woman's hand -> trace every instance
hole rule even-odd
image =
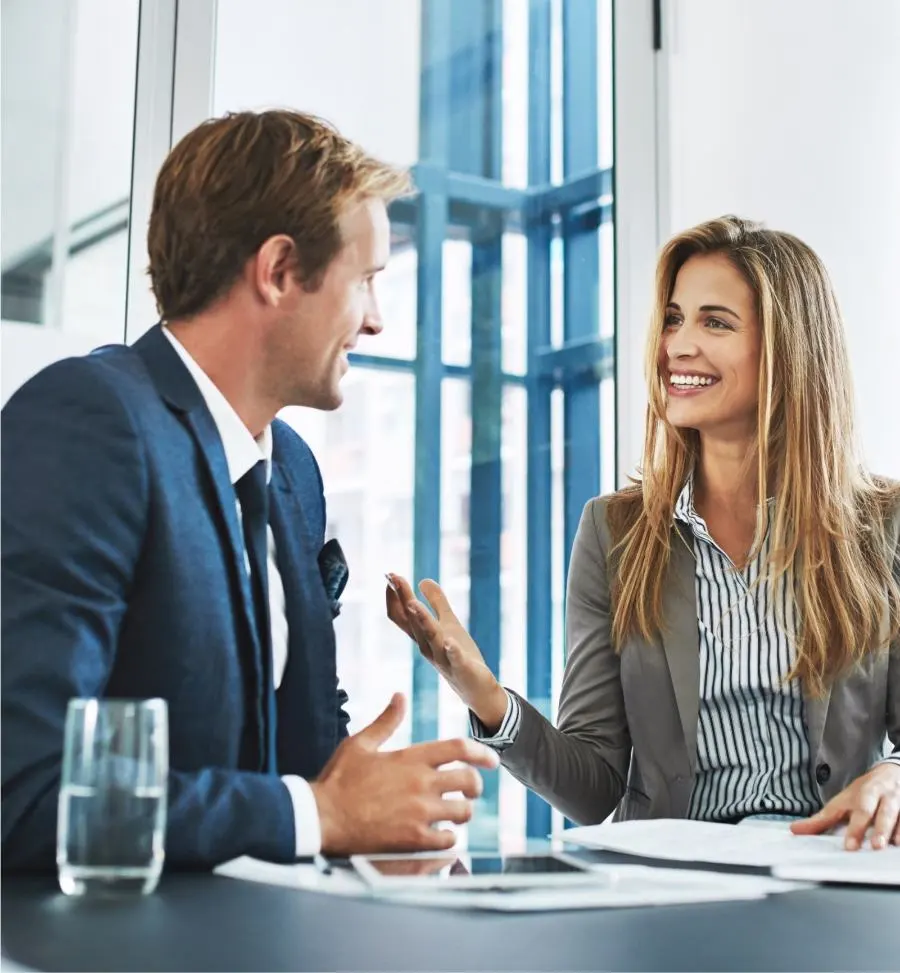
[[[423,656],[434,666],[460,698],[475,714],[489,733],[496,733],[505,717],[507,703],[506,693],[485,662],[478,647],[456,617],[439,585],[431,580],[421,581],[420,590],[434,611],[434,615],[417,599],[408,582],[398,575],[390,574],[386,591],[387,616],[410,638],[416,642]]]
[[[871,846],[878,851],[890,844],[900,845],[900,766],[895,763],[881,763],[860,777],[828,802],[819,813],[791,825],[793,833],[807,835],[820,834],[850,818],[845,837],[845,848],[852,851],[861,848],[869,829],[872,828]]]

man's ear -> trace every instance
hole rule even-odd
[[[297,261],[296,247],[289,236],[282,234],[271,237],[264,241],[253,259],[252,270],[252,281],[261,299],[267,304],[274,307],[279,305],[292,286],[296,285]]]

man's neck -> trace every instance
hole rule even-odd
[[[246,328],[232,318],[207,312],[189,320],[178,320],[166,323],[166,327],[216,386],[241,419],[254,438],[258,438],[275,417],[279,408],[278,404],[259,391],[266,386],[262,380],[259,354],[250,345]]]

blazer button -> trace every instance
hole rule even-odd
[[[820,785],[824,785],[831,779],[831,769],[829,764],[824,762],[817,765],[815,773],[817,783]]]

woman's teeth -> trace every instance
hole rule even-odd
[[[705,376],[693,375],[674,374],[670,376],[670,383],[674,385],[683,387],[692,386],[706,386],[714,384],[717,380],[713,378]]]

